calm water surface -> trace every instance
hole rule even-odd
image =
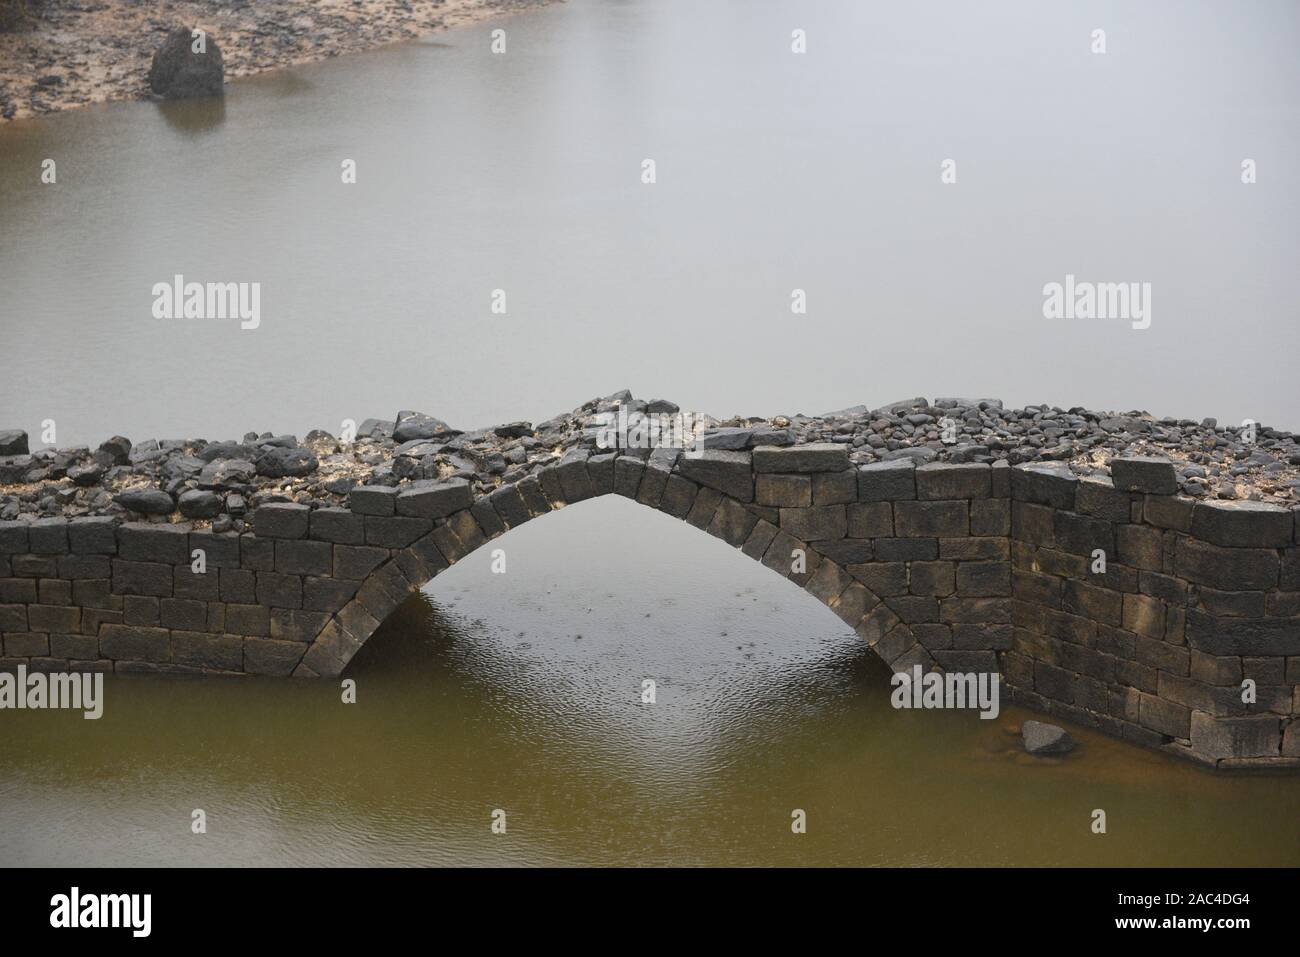
[[[224,103],[118,103],[0,127],[0,428],[58,423],[60,442],[297,432],[415,407],[467,428],[524,418],[538,421],[621,387],[722,416],[810,413],[919,395],[999,396],[1011,403],[1043,402],[1300,428],[1293,357],[1300,348],[1294,265],[1300,258],[1300,185],[1291,170],[1300,149],[1300,5],[1290,2],[1000,3],[710,0],[575,0],[506,20],[508,53],[490,53],[488,24],[230,84]],[[261,282],[262,326],[152,318],[152,286],[179,273],[194,281]],[[1152,283],[1152,327],[1136,332],[1124,320],[1045,321],[1041,289],[1070,273],[1086,281]],[[58,161],[58,184],[39,183],[42,159]],[[1257,160],[1258,183],[1240,183],[1242,158]],[[1107,53],[1089,53],[1093,29],[1107,29]],[[807,291],[807,315],[790,313],[794,288]],[[957,184],[940,184],[940,163],[956,160]],[[808,33],[808,53],[789,52],[794,28]],[[341,184],[342,160],[357,161],[358,183]],[[491,313],[492,290],[506,290],[507,315]],[[639,182],[645,158],[657,162],[657,184]]]
[[[1079,751],[1056,763],[1018,756],[1003,728],[1027,714],[1008,710],[995,722],[968,713],[895,711],[888,702],[888,671],[836,617],[808,594],[710,536],[628,501],[607,497],[568,508],[505,535],[506,575],[493,574],[482,551],[440,577],[365,646],[352,666],[359,701],[344,706],[336,683],[115,679],[108,684],[105,716],[95,723],[67,713],[6,712],[0,750],[0,864],[384,864],[1295,865],[1300,862],[1300,777],[1221,776],[1078,729]],[[797,807],[808,812],[808,833],[792,835],[789,814]],[[1088,830],[1093,808],[1107,811],[1109,833]],[[188,830],[194,807],[207,812],[208,834]],[[639,701],[644,678],[657,681],[656,704]],[[490,833],[491,813],[506,811],[507,834]]]

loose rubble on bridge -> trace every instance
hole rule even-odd
[[[476,495],[522,479],[576,448],[597,451],[598,414],[613,412],[669,414],[679,411],[672,402],[636,400],[625,390],[539,424],[517,422],[464,432],[426,414],[402,411],[395,420],[365,420],[354,442],[344,445],[323,430],[304,436],[247,433],[241,440],[151,439],[135,443],[118,435],[92,448],[30,450],[25,432],[0,431],[0,520],[50,516],[119,515],[156,521],[181,518],[239,532],[250,509],[267,502],[296,501],[316,505],[346,505],[350,489],[360,485],[400,485],[422,480],[464,479]],[[704,448],[729,450],[821,442],[846,444],[853,465],[907,458],[917,462],[1066,462],[1077,475],[1107,475],[1109,459],[1118,455],[1162,455],[1175,463],[1178,491],[1190,497],[1300,504],[1300,449],[1293,434],[1258,425],[1250,442],[1245,429],[1189,420],[1038,406],[1008,410],[996,399],[915,398],[871,409],[861,406],[819,416],[798,415],[718,420],[705,417]],[[947,443],[940,422],[952,421]]]

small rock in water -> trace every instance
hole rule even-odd
[[[1061,727],[1046,723],[1029,720],[1022,725],[1022,737],[1025,749],[1029,754],[1040,755],[1065,753],[1073,750],[1075,743],[1068,733]]]

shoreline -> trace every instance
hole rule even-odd
[[[557,0],[321,0],[312,4],[291,0],[253,4],[218,0],[174,0],[159,10],[117,0],[74,9],[51,8],[32,18],[30,28],[0,34],[0,127],[9,121],[49,115],[109,101],[156,99],[148,87],[147,75],[153,55],[172,28],[182,25],[206,30],[223,52],[226,81],[420,38],[441,31],[549,5]]]

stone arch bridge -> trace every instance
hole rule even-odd
[[[1177,494],[1172,464],[1152,458],[1116,458],[1107,474],[1079,477],[1061,463],[921,462],[912,455],[855,465],[845,443],[817,441],[764,445],[763,429],[737,436],[723,429],[716,448],[604,449],[574,445],[522,477],[485,483],[458,477],[357,485],[338,503],[268,501],[251,510],[244,531],[218,531],[181,521],[123,521],[129,514],[0,522],[0,628],[5,668],[336,677],[391,612],[432,578],[514,527],[590,498],[620,494],[721,539],[821,600],[892,668],[998,673],[1012,701],[1133,742],[1220,767],[1300,767],[1300,555],[1295,512],[1285,507],[1195,500]],[[196,574],[191,560],[201,548],[206,568]],[[1255,700],[1242,701],[1246,681],[1253,683]]]

